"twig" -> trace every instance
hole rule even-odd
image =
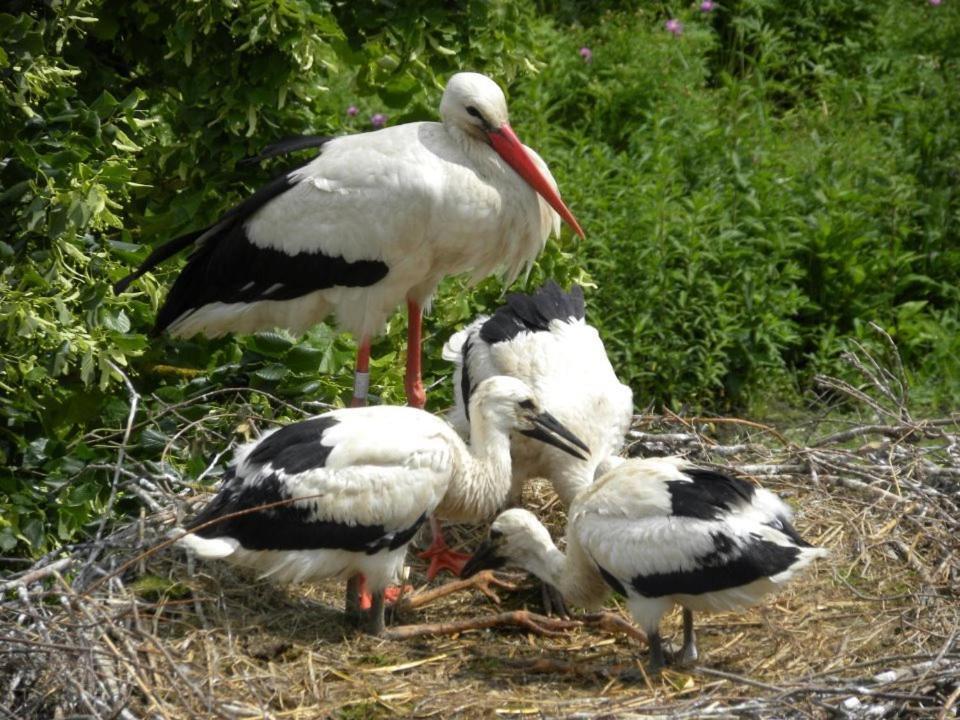
[[[44,566],[30,570],[15,578],[7,581],[0,585],[0,594],[20,586],[27,586],[37,581],[45,578],[66,568],[76,559],[72,557],[65,557]]]

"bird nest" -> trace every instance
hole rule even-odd
[[[502,575],[516,590],[498,589],[500,604],[469,588],[422,604],[420,590],[402,601],[388,638],[363,637],[341,619],[343,582],[279,588],[218,563],[195,564],[181,552],[163,546],[164,533],[199,499],[141,476],[128,481],[146,505],[141,516],[66,554],[46,557],[0,586],[0,710],[7,717],[179,718],[522,717],[956,717],[960,690],[959,605],[960,545],[960,416],[920,421],[907,411],[906,385],[894,355],[892,371],[862,348],[848,360],[864,377],[861,384],[820,377],[820,385],[847,408],[842,421],[833,413],[785,429],[740,419],[640,415],[631,431],[629,453],[643,455],[675,453],[752,478],[780,494],[796,509],[798,529],[807,540],[832,551],[783,592],[750,611],[699,616],[700,665],[627,682],[622,671],[642,669],[647,654],[641,633],[615,616],[628,617],[619,603],[611,600],[608,616],[578,616],[564,623],[538,617],[539,590],[521,575]],[[524,500],[561,536],[565,515],[545,483],[533,482]],[[480,528],[456,528],[453,537],[469,549],[480,541]],[[425,566],[411,553],[411,584],[422,587]],[[678,612],[663,625],[664,636],[680,637]]]

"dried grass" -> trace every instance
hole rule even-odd
[[[892,370],[861,348],[849,361],[864,374],[861,387],[826,377],[820,383],[836,398],[853,399],[864,413],[835,427],[830,416],[789,431],[733,418],[637,417],[630,452],[644,454],[676,452],[757,478],[795,506],[802,535],[833,553],[782,594],[746,613],[699,617],[701,666],[630,684],[619,679],[619,670],[642,667],[647,649],[635,639],[582,623],[554,637],[516,629],[494,629],[397,641],[359,636],[341,620],[342,582],[279,589],[221,564],[195,565],[179,551],[164,549],[128,562],[156,543],[193,500],[161,489],[163,483],[136,484],[151,511],[66,556],[47,557],[0,587],[0,710],[5,717],[184,718],[451,717],[956,717],[960,697],[959,546],[960,417],[923,421],[909,415],[905,382],[894,357]],[[443,623],[538,605],[539,594],[529,582],[526,590],[503,595],[502,608],[473,592],[448,595],[399,621]],[[545,483],[534,483],[526,500],[562,535],[563,514]],[[482,530],[460,529],[459,541],[474,547]],[[423,565],[412,559],[412,581],[422,582]],[[679,636],[678,614],[663,629]]]

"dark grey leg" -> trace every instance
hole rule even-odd
[[[650,659],[647,667],[649,675],[658,675],[665,665],[665,661],[661,637],[658,630],[648,634],[648,643],[650,651]]]
[[[360,602],[360,592],[362,577],[359,573],[349,577],[346,587],[345,604],[345,615],[349,623],[355,625],[359,623],[361,617]]]
[[[372,604],[364,624],[364,631],[368,634],[376,636],[382,635],[385,629],[384,608],[384,592],[381,590],[372,594]]]
[[[541,583],[541,590],[544,613],[549,616],[555,614],[561,618],[569,618],[570,614],[566,606],[564,599],[556,587],[547,583]]]
[[[693,665],[698,659],[698,650],[696,646],[696,642],[693,619],[693,613],[691,610],[684,608],[683,613],[683,624],[684,638],[680,661],[681,665]]]

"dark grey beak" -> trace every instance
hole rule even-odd
[[[519,430],[520,433],[555,447],[566,453],[583,460],[587,460],[587,456],[580,452],[590,453],[589,447],[581,440],[560,423],[556,418],[546,411],[531,419],[535,427],[528,430]]]
[[[506,563],[506,558],[501,556],[497,555],[498,545],[493,541],[489,539],[484,541],[474,554],[470,557],[462,569],[460,575],[461,578],[466,579],[485,569],[495,569],[503,567]]]

